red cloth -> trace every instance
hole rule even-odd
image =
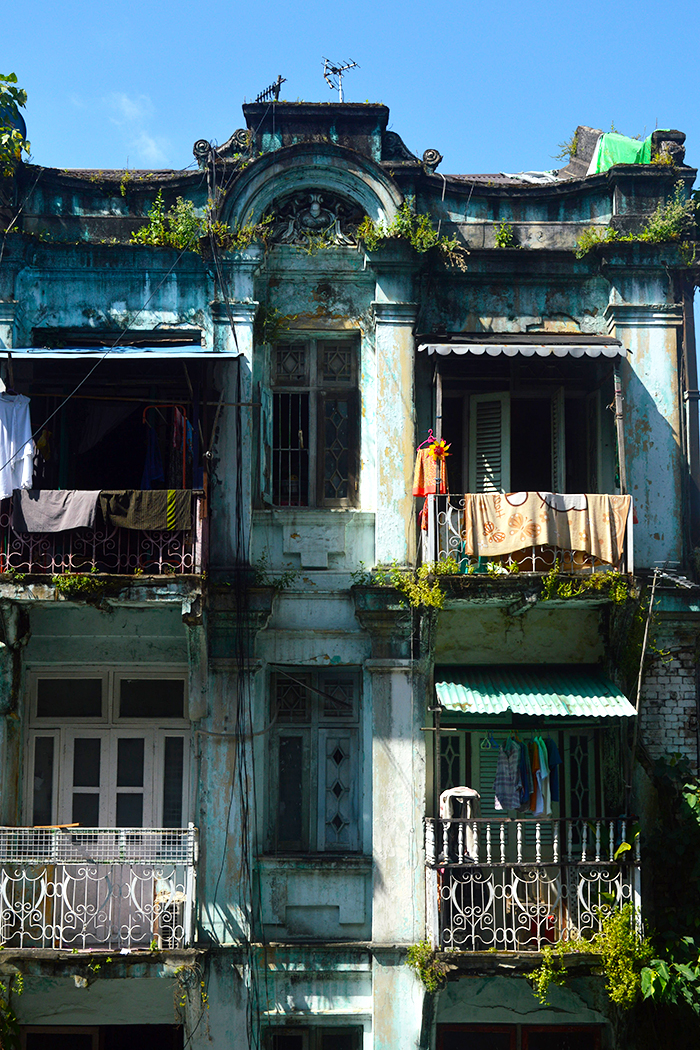
[[[436,493],[437,462],[431,454],[430,447],[418,449],[414,473],[413,496],[425,496]],[[446,463],[443,458],[440,463],[441,478],[440,482],[439,493],[444,495],[447,491],[447,472]]]

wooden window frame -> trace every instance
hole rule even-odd
[[[285,509],[350,508],[358,506],[359,493],[360,437],[359,347],[357,337],[338,336],[296,337],[276,343],[272,348],[269,367],[269,387],[260,397],[263,406],[262,439],[262,499],[274,506]],[[306,438],[308,461],[307,491],[304,500],[296,503],[281,500],[281,470],[278,478],[274,478],[276,461],[275,430],[276,398],[281,395],[306,395],[308,406],[308,434]],[[324,412],[325,404],[339,397],[348,400],[348,496],[335,498],[325,495],[325,439]],[[351,374],[348,382],[334,382],[321,376],[322,351],[331,345],[351,350]],[[306,356],[304,372],[297,380],[280,378],[276,374],[277,353],[285,348],[303,347]]]
[[[302,667],[290,667],[271,673],[268,704],[271,728],[268,741],[267,842],[266,852],[271,855],[294,855],[315,854],[335,856],[361,852],[361,674],[357,667],[313,669]],[[279,753],[281,739],[298,738],[302,740],[302,828],[300,841],[280,843],[279,822]],[[347,803],[350,813],[347,844],[332,843],[326,829],[326,793],[331,787],[326,778],[328,747],[337,736],[346,737],[349,743],[348,798]],[[276,697],[278,680],[285,677],[285,673],[307,688],[307,705],[305,718],[283,720],[278,717]],[[345,677],[353,690],[352,711],[345,716],[329,716],[323,712],[323,688],[331,688],[333,677]]]
[[[28,674],[28,714],[26,736],[25,820],[28,826],[33,825],[35,741],[40,738],[53,738],[52,823],[70,823],[72,818],[73,772],[73,750],[76,739],[100,739],[100,785],[85,792],[99,795],[99,827],[116,827],[116,786],[118,739],[144,739],[144,788],[119,788],[119,794],[143,794],[143,827],[162,827],[163,819],[166,739],[173,738],[183,739],[182,804],[182,826],[186,826],[190,807],[190,757],[191,729],[187,713],[187,672],[185,668],[121,666],[95,668],[89,665],[51,665],[51,668],[33,667]],[[77,718],[68,716],[38,717],[37,712],[38,681],[67,679],[98,679],[102,681],[102,717]],[[120,684],[123,679],[183,681],[183,717],[137,718],[121,717],[119,713]]]

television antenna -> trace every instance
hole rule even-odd
[[[324,56],[324,70],[323,75],[331,90],[339,90],[339,103],[344,102],[342,81],[343,73],[352,68],[359,68],[358,64],[354,61],[338,66],[332,63]]]

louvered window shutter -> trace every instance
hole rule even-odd
[[[469,487],[471,492],[489,492],[508,491],[510,487],[510,398],[507,392],[500,393],[472,395],[470,399]]]
[[[566,491],[565,454],[565,436],[564,419],[565,403],[563,387],[558,387],[551,399],[552,433],[551,437],[552,479],[552,491],[562,493]]]

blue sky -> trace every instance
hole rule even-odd
[[[687,162],[700,165],[700,67],[696,58],[700,5],[676,0],[588,0],[587,5],[545,0],[500,0],[499,4],[405,0],[285,3],[269,0],[265,4],[142,0],[139,4],[99,0],[17,0],[3,13],[0,72],[15,72],[30,96],[25,114],[35,162],[49,166],[107,168],[186,167],[192,163],[192,143],[202,137],[221,143],[243,123],[240,107],[280,75],[287,78],[282,95],[290,100],[325,101],[334,98],[322,77],[322,57],[360,63],[345,79],[347,101],[382,101],[391,108],[391,126],[415,153],[436,147],[444,156],[443,173],[513,171],[561,166],[552,156],[580,123],[642,136],[659,127],[677,127],[687,133]]]

